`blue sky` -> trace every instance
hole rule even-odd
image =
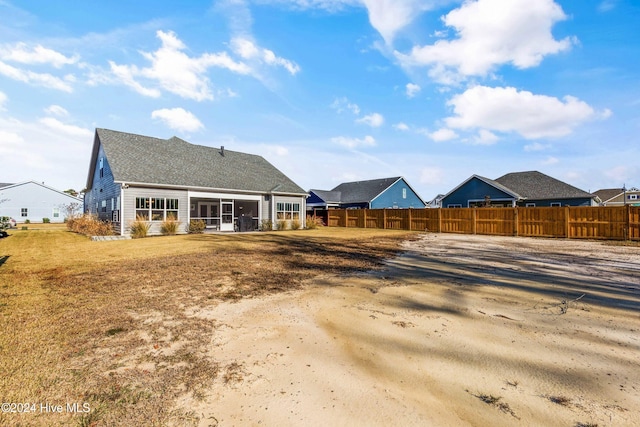
[[[588,191],[640,184],[640,3],[636,0],[343,0],[93,1],[0,1],[0,182],[42,181],[58,189],[84,188],[95,127],[166,138],[176,135],[190,142],[262,155],[305,189],[330,189],[342,182],[403,175],[426,200],[447,192],[475,173],[493,179],[510,172],[537,170]]]

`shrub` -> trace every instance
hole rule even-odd
[[[105,236],[114,234],[113,229],[110,222],[102,221],[95,216],[88,214],[80,216],[73,216],[68,218],[66,224],[68,229],[71,231],[89,236]]]
[[[301,228],[302,224],[300,220],[298,219],[296,219],[291,222],[291,229],[294,230],[298,230]]]
[[[309,229],[315,229],[321,226],[324,226],[324,223],[321,217],[307,215],[306,220],[306,228]]]
[[[273,224],[272,220],[268,219],[263,219],[261,222],[261,230],[264,231],[272,231],[273,229]]]
[[[132,238],[142,238],[146,237],[151,226],[151,223],[146,221],[144,217],[137,215],[136,220],[131,223],[129,227]]]
[[[188,233],[193,234],[200,234],[204,232],[206,225],[204,221],[202,220],[191,220],[189,226]]]
[[[276,223],[277,225],[277,230],[285,230],[287,227],[287,221],[282,219],[278,219]]]
[[[30,220],[28,219],[27,219],[23,222],[26,224],[30,224]]]
[[[47,224],[50,223],[50,219],[48,218],[43,218],[43,223]]]
[[[162,235],[174,235],[177,233],[179,226],[181,223],[172,217],[168,217],[161,225],[160,231],[161,230]]]

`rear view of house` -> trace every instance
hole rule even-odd
[[[186,232],[190,220],[203,220],[208,228],[223,231],[241,231],[258,230],[263,220],[299,221],[304,227],[306,192],[261,156],[193,144],[176,137],[162,139],[104,129],[96,129],[84,203],[85,211],[97,215],[100,219],[112,221],[117,232],[124,235],[129,234],[128,226],[138,217],[151,223],[150,234],[159,234],[162,221],[171,218],[181,222],[180,232]]]

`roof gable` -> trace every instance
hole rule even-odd
[[[460,189],[466,186],[470,182],[474,180],[478,180],[483,182],[490,186],[495,188],[511,197],[517,200],[521,199],[523,197],[511,189],[506,187],[500,183],[494,180],[478,175],[474,174],[446,194],[447,195],[442,196],[441,200],[446,198]]]
[[[506,174],[494,181],[530,200],[560,199],[571,198],[590,198],[594,196],[589,193],[537,171],[529,171],[525,172],[518,172]]]
[[[333,192],[341,192],[341,203],[357,203],[370,202],[392,185],[403,177],[392,177],[390,178],[386,178],[363,181],[359,181],[343,183],[331,190]]]
[[[321,200],[326,203],[341,203],[341,191],[327,191],[323,190],[311,189],[309,193],[312,193]]]
[[[306,194],[306,192],[261,156],[193,144],[174,136],[168,140],[104,129],[96,129],[93,154],[89,174],[87,187],[91,187],[93,174],[95,170],[100,144],[103,149],[116,182],[137,183],[156,185],[224,189],[268,193],[268,192]]]

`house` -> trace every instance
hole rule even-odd
[[[624,188],[602,189],[594,192],[594,195],[598,196],[601,201],[600,204],[603,206],[620,206],[625,205],[640,206],[640,189],[633,187],[631,188]]]
[[[185,233],[191,220],[203,220],[209,229],[224,231],[239,231],[258,230],[264,220],[298,221],[304,226],[306,192],[261,156],[193,144],[176,137],[163,139],[104,129],[96,129],[88,174],[84,203],[85,211],[97,215],[100,219],[112,221],[115,230],[122,235],[129,235],[129,225],[138,217],[151,223],[149,234],[159,234],[162,222],[167,219],[176,219],[181,223],[180,232]]]
[[[426,204],[403,177],[393,177],[372,180],[343,183],[329,191],[311,189],[307,201],[307,210],[339,208],[367,208],[371,209],[388,208],[424,208]]]
[[[477,175],[472,176],[453,189],[442,198],[441,206],[445,208],[489,206],[496,207],[514,207],[519,206],[523,207],[568,206],[596,206],[596,196],[537,171],[510,173],[494,180]]]
[[[62,223],[69,212],[76,213],[81,212],[82,200],[64,192],[48,186],[43,183],[34,181],[27,181],[13,184],[5,183],[0,183],[0,216],[7,216],[19,222],[41,223],[47,219],[53,223]]]

